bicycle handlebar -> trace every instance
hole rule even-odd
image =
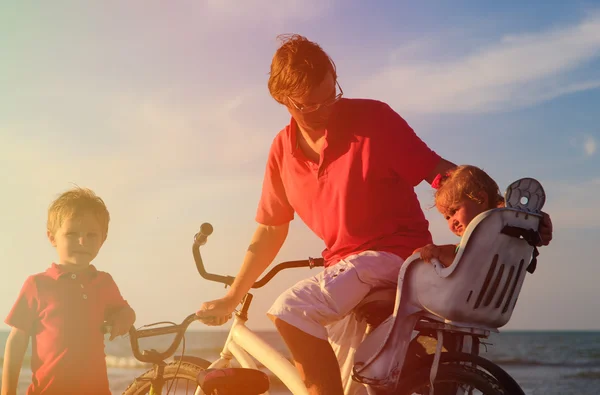
[[[195,235],[192,250],[197,270],[200,275],[205,279],[210,281],[219,282],[231,286],[236,277],[219,275],[207,272],[204,266],[200,253],[200,247],[206,243],[208,237],[213,231],[213,226],[207,223],[203,223],[200,228],[199,232]],[[284,269],[304,267],[320,267],[324,266],[324,258],[310,258],[306,260],[288,261],[280,263],[273,268],[265,275],[253,284],[251,288],[259,288],[265,285],[279,272]]]
[[[195,314],[191,314],[185,318],[181,324],[163,326],[145,329],[136,329],[132,326],[129,331],[131,347],[135,358],[142,362],[157,364],[172,356],[178,348],[189,325],[199,318]],[[204,279],[229,285],[233,283],[236,277],[214,274],[206,271],[200,254],[200,247],[206,243],[208,237],[213,231],[212,225],[206,223],[202,224],[199,232],[194,236],[193,251],[194,258],[198,272]],[[321,258],[310,258],[306,260],[289,261],[280,263],[274,267],[265,275],[253,284],[251,288],[259,288],[265,285],[278,273],[282,270],[290,268],[307,267],[320,267],[324,265],[324,260]],[[161,353],[153,349],[140,352],[139,343],[139,339],[149,337],[164,335],[176,333],[176,337],[166,351]]]
[[[179,346],[184,335],[189,325],[198,319],[198,318],[194,313],[185,318],[181,324],[177,325],[170,325],[161,327],[145,329],[136,329],[132,326],[129,331],[130,341],[134,357],[141,362],[151,363],[155,364],[165,360],[173,355]],[[176,333],[176,336],[172,343],[167,350],[161,353],[153,349],[140,352],[139,345],[139,339],[143,338],[163,335]]]

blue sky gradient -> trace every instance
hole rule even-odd
[[[4,270],[0,292],[0,313],[6,316],[26,276],[44,270],[56,256],[45,236],[46,208],[57,195],[74,184],[90,187],[105,199],[112,216],[108,240],[94,263],[114,276],[123,294],[138,312],[138,325],[163,320],[179,320],[199,307],[201,302],[224,294],[221,286],[205,282],[196,275],[189,246],[200,222],[211,221],[216,231],[203,251],[210,271],[235,275],[252,234],[265,161],[272,138],[290,120],[286,110],[270,98],[266,86],[270,62],[280,33],[300,33],[321,44],[336,62],[340,81],[347,97],[368,97],[388,102],[434,150],[453,162],[475,164],[489,172],[503,189],[518,177],[537,177],[547,191],[546,208],[554,220],[555,238],[551,245],[542,249],[536,274],[527,278],[509,329],[600,329],[600,310],[596,304],[600,267],[594,247],[600,239],[600,163],[598,151],[600,136],[600,5],[596,2],[517,2],[443,1],[417,4],[406,1],[371,2],[331,0],[278,1],[262,0],[208,0],[168,3],[155,1],[18,3],[0,5],[0,87],[0,179],[4,180],[0,202],[3,224],[0,230],[0,257]],[[261,329],[272,328],[264,313],[272,299],[310,271],[285,272],[257,293],[249,326]],[[323,246],[297,218],[277,261],[318,255]],[[432,191],[423,183],[417,189],[436,243],[456,242],[440,215],[432,209]]]

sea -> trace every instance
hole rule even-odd
[[[492,334],[481,351],[483,356],[497,363],[513,376],[528,395],[539,395],[600,394],[600,332],[556,331],[504,331],[499,334]],[[112,394],[121,394],[134,378],[150,368],[133,358],[128,337],[106,341],[106,357]],[[187,355],[198,356],[210,361],[216,359],[227,336],[227,332],[211,332],[191,331],[186,334],[185,350],[179,349]],[[287,349],[276,332],[263,331],[256,333],[266,341],[289,358]],[[164,336],[158,338],[142,339],[141,343],[142,349],[164,349],[170,342],[172,338]],[[20,378],[18,394],[24,394],[31,379],[28,353]],[[289,393],[280,385],[274,385],[271,395],[281,395]],[[0,349],[3,356],[7,332],[0,332]]]

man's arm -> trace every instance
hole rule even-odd
[[[540,235],[540,241],[536,246],[545,246],[549,245],[550,241],[552,240],[553,234],[553,227],[550,215],[544,212],[541,212],[543,217],[540,222],[539,229],[538,231]]]
[[[1,395],[16,395],[19,377],[25,353],[28,345],[29,337],[28,333],[20,329],[13,327],[6,342],[3,365],[2,386]]]
[[[431,185],[435,177],[439,174],[444,174],[450,170],[456,167],[457,166],[453,163],[441,158],[440,160],[433,170],[425,179]]]
[[[287,236],[289,228],[289,222],[282,225],[274,226],[258,225],[251,242],[245,255],[244,261],[236,279],[227,294],[228,297],[239,302],[243,297],[251,288],[254,283],[258,278],[272,262],[280,250]]]
[[[212,301],[203,303],[197,313],[198,317],[207,325],[221,325],[226,322],[233,311],[258,278],[272,262],[281,248],[287,236],[289,228],[289,222],[276,226],[258,225],[251,242],[248,248],[242,265],[235,280],[231,286],[225,297]]]

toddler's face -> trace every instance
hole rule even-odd
[[[486,203],[478,203],[470,199],[466,199],[458,203],[453,204],[446,208],[440,209],[440,211],[447,221],[449,229],[455,234],[462,237],[469,223],[478,215],[488,209]]]
[[[56,248],[59,258],[59,263],[84,267],[88,266],[92,260],[96,257],[103,243],[104,239],[102,232],[102,228],[97,218],[91,213],[84,213],[72,218],[67,218],[56,232],[48,232],[48,237],[52,245]]]

